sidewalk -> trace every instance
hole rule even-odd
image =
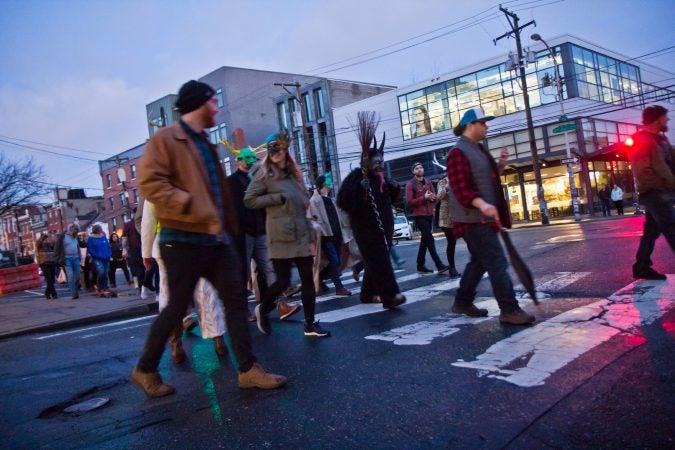
[[[115,290],[119,296],[115,298],[99,298],[92,292],[80,292],[80,299],[72,300],[67,284],[57,285],[58,300],[46,300],[44,296],[44,281],[43,286],[37,289],[9,294],[0,297],[0,339],[31,333],[51,331],[81,325],[119,318],[142,315],[157,312],[158,306],[153,292],[146,300],[141,299],[138,290],[131,286],[119,284]]]

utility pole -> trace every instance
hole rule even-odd
[[[300,83],[296,82],[291,84],[287,83],[274,83],[275,86],[280,86],[293,98],[299,103],[300,110],[302,121],[301,127],[302,131],[304,149],[300,149],[304,152],[308,165],[309,181],[311,185],[314,185],[317,175],[317,166],[314,152],[311,150],[309,137],[305,125],[307,123],[306,110],[300,91]],[[295,87],[296,93],[294,94],[286,88],[289,87]]]
[[[547,206],[545,201],[540,169],[539,160],[537,152],[535,136],[525,72],[520,34],[521,30],[528,26],[536,23],[531,21],[519,27],[518,23],[519,19],[517,15],[500,6],[500,10],[505,14],[512,30],[494,39],[494,43],[503,38],[509,37],[513,34],[516,40],[518,64],[521,86],[523,92],[529,143],[531,152],[533,169],[537,191],[537,195],[541,217],[541,222],[544,226],[549,224],[549,220]]]

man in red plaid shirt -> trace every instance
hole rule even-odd
[[[515,297],[512,280],[507,272],[508,263],[497,235],[503,227],[510,228],[511,224],[510,217],[502,191],[499,176],[506,162],[509,151],[502,149],[499,168],[482,143],[487,134],[487,121],[492,120],[494,116],[485,116],[481,108],[466,110],[459,124],[454,129],[454,135],[461,137],[447,156],[448,191],[450,214],[456,239],[463,236],[472,257],[463,273],[451,312],[474,317],[487,316],[488,310],[474,306],[477,285],[487,270],[494,293],[500,309],[500,322],[515,325],[526,325],[534,322],[535,318],[521,309]]]

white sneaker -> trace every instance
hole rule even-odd
[[[144,300],[148,298],[150,294],[149,289],[146,287],[144,285],[141,289],[141,291],[140,298]]]

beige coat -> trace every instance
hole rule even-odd
[[[437,193],[437,197],[440,202],[439,211],[439,226],[442,228],[452,228],[452,223],[450,217],[449,197],[446,190],[448,183],[448,179],[445,175],[438,183],[437,187],[438,191]]]
[[[244,205],[249,208],[266,208],[266,233],[269,255],[270,259],[288,259],[298,257],[305,257],[313,255],[313,228],[307,216],[309,201],[305,190],[296,180],[293,175],[287,173],[280,179],[275,179],[270,175],[265,179],[261,178],[262,171],[259,171],[249,185],[244,196]]]

